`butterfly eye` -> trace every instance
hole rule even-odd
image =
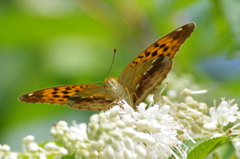
[[[105,80],[105,84],[108,85],[106,86],[112,89],[115,89],[116,90],[118,83],[116,80],[117,79],[112,78],[108,78]]]
[[[115,89],[115,84],[111,79],[110,84],[110,86]]]

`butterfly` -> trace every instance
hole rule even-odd
[[[18,97],[20,101],[28,103],[44,103],[64,105],[68,105],[72,108],[90,110],[106,110],[110,108],[114,105],[121,99],[126,100],[134,108],[141,102],[143,102],[148,95],[156,90],[156,89],[166,77],[172,67],[173,62],[172,60],[180,47],[191,34],[195,27],[195,23],[187,23],[160,38],[142,52],[124,69],[119,78],[109,77],[104,80],[104,85],[88,84],[65,85],[47,88],[31,92]]]

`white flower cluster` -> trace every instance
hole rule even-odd
[[[0,145],[0,158],[6,159],[10,159],[27,158],[31,159],[33,158],[46,159],[50,156],[54,156],[54,158],[59,159],[63,157],[61,156],[68,154],[67,150],[64,148],[57,145],[53,142],[49,142],[45,144],[44,143],[44,147],[39,146],[36,142],[33,141],[35,140],[34,136],[30,135],[25,137],[24,137],[22,141],[23,152],[22,153],[14,152],[10,152],[10,146],[6,145]]]
[[[68,130],[67,123],[62,121],[52,128],[51,132],[53,136],[58,138],[61,143],[63,143],[70,152],[76,151],[76,158],[101,158],[122,159],[126,158],[137,159],[152,158],[150,159],[167,158],[170,156],[174,156],[177,158],[186,158],[186,152],[181,148],[182,142],[177,137],[177,129],[179,129],[178,123],[173,120],[175,119],[168,114],[170,106],[166,105],[160,108],[158,105],[146,109],[146,104],[139,104],[138,111],[134,111],[127,103],[121,104],[122,110],[119,105],[114,107],[108,111],[93,115],[90,119],[88,132],[86,135],[86,130],[75,126],[75,131],[71,127]]]
[[[72,154],[78,149],[83,149],[87,146],[89,142],[88,140],[87,133],[86,129],[87,127],[85,123],[78,125],[74,122],[73,123],[74,126],[68,127],[68,126],[67,122],[63,121],[59,121],[58,123],[51,128],[50,132],[53,137],[57,138],[60,143],[64,145],[68,152],[68,154]]]

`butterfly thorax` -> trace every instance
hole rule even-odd
[[[129,100],[129,95],[127,89],[128,88],[126,88],[119,82],[117,78],[111,77],[107,77],[109,78],[106,78],[104,82],[104,86],[109,95],[114,99],[119,100],[119,99],[123,99],[127,101],[128,102],[132,102],[130,101]]]

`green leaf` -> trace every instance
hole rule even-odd
[[[67,155],[62,157],[61,159],[75,159],[75,153],[72,155]]]
[[[198,143],[196,144],[192,143],[189,139],[187,142],[184,143],[189,147],[188,154],[188,159],[203,159],[209,155],[212,152],[221,146],[225,143],[229,141],[231,139],[228,137],[218,137],[210,139],[205,138],[201,139],[196,139],[194,140]]]

